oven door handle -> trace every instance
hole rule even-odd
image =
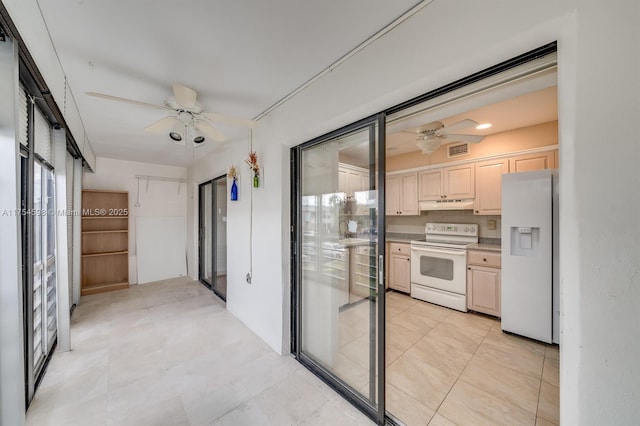
[[[418,248],[414,247],[410,249],[413,251],[427,253],[437,253],[451,255],[460,256],[464,256],[466,252],[465,250],[450,250],[439,248]]]

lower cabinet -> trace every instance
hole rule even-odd
[[[389,288],[407,293],[411,293],[410,270],[410,244],[400,243],[390,243],[388,252],[389,256]]]
[[[468,252],[467,291],[467,308],[470,310],[500,317],[501,315],[501,281],[500,254],[495,252],[471,251]]]

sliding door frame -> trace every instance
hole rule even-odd
[[[291,353],[301,363],[328,385],[378,424],[382,425],[385,421],[385,261],[385,249],[385,155],[386,114],[379,113],[294,147],[290,151],[291,193],[291,235]],[[376,219],[377,239],[377,292],[376,311],[370,312],[370,324],[376,324],[372,340],[372,345],[378,344],[374,351],[370,351],[371,361],[369,365],[376,365],[370,371],[370,383],[376,383],[376,389],[371,391],[370,399],[377,392],[377,407],[372,407],[366,399],[353,391],[349,385],[303,352],[301,343],[302,271],[300,256],[302,249],[301,231],[302,225],[302,202],[301,181],[302,151],[344,135],[369,128],[369,147],[370,168],[369,173],[369,188],[377,190],[378,212]]]
[[[204,257],[205,249],[205,235],[206,229],[204,221],[205,219],[205,213],[204,192],[206,189],[207,185],[211,185],[211,190],[213,187],[213,179],[200,183],[198,187],[198,209],[199,213],[198,220],[199,234],[198,241],[198,249],[199,257],[198,268],[199,272],[198,277],[201,283],[210,289],[212,289],[212,283],[207,282],[205,278],[205,255]],[[212,210],[213,206],[211,206]]]
[[[374,413],[363,399],[353,394],[345,383],[331,375],[328,371],[301,354],[301,337],[300,316],[301,296],[300,292],[301,276],[300,258],[301,250],[301,193],[300,189],[301,179],[300,169],[302,149],[308,148],[362,127],[364,123],[377,116],[379,143],[377,154],[378,164],[379,216],[377,220],[378,228],[379,272],[378,284],[379,294],[384,294],[384,267],[386,258],[385,247],[385,174],[386,170],[385,161],[386,154],[385,149],[386,117],[409,109],[430,100],[502,73],[514,68],[557,52],[557,42],[553,41],[546,44],[428,92],[391,107],[380,113],[369,117],[292,148],[290,152],[291,198],[290,200],[291,210],[290,246],[291,260],[291,354],[346,399],[380,425],[387,421],[395,425],[396,421],[391,412],[385,414],[385,365],[384,361],[385,343],[385,321],[384,296],[377,301],[383,306],[378,311],[379,348],[378,385],[378,410]]]
[[[216,259],[218,254],[216,246],[217,238],[216,215],[217,208],[216,183],[227,179],[227,175],[225,174],[199,184],[198,190],[199,198],[199,204],[198,208],[199,214],[199,233],[198,231],[199,239],[198,243],[199,257],[198,267],[199,273],[199,281],[204,285],[215,293],[219,297],[226,302],[226,295],[222,295],[216,288],[217,272],[217,264]],[[208,283],[205,279],[205,275],[204,271],[205,265],[204,260],[205,244],[205,234],[206,230],[204,220],[205,205],[203,195],[207,185],[211,185],[211,202],[210,206],[211,210],[211,217],[208,225],[211,226],[210,257],[212,271],[212,282]]]

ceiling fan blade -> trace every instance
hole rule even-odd
[[[177,102],[181,105],[185,107],[190,108],[194,107],[196,102],[197,92],[194,90],[178,83],[173,83],[173,88],[174,96]]]
[[[205,121],[198,121],[195,126],[196,130],[200,131],[200,132],[209,137],[215,141],[222,142],[226,139],[224,135],[218,130],[207,122]]]
[[[446,126],[438,131],[443,132],[447,132],[447,133],[452,131],[466,129],[477,126],[478,124],[476,121],[468,119],[464,119],[464,120],[459,121],[449,126]]]
[[[178,124],[182,122],[176,117],[165,117],[147,126],[144,130],[149,132],[156,133],[168,133]]]
[[[86,92],[87,95],[105,99],[132,104],[149,107],[157,109],[166,110],[167,108],[161,105],[156,105],[140,101],[109,95],[100,93],[92,92]]]
[[[482,141],[485,137],[486,136],[477,135],[455,134],[447,134],[447,135],[446,139],[447,143],[456,142],[461,142],[478,143]]]
[[[256,127],[257,123],[255,120],[239,118],[220,114],[209,112],[205,113],[206,118],[212,121],[233,125],[238,126],[247,127],[252,129]]]

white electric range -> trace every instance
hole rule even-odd
[[[461,224],[427,223],[425,227],[426,240],[419,240],[411,241],[411,296],[415,298],[461,311],[467,312],[466,293],[466,261],[467,247],[478,242],[478,224]]]

